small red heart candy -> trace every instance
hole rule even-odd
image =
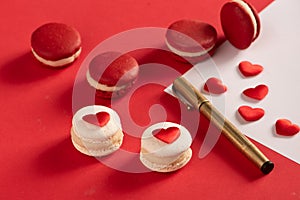
[[[209,78],[206,82],[203,89],[208,92],[214,94],[221,94],[227,91],[227,87],[222,83],[222,81],[217,78],[213,77],[211,78]]]
[[[246,77],[255,76],[262,72],[264,68],[260,65],[256,64],[252,64],[251,62],[246,61],[242,61],[241,63],[240,61],[239,68],[240,72]]]
[[[89,123],[93,124],[97,126],[103,127],[104,126],[109,122],[110,118],[110,117],[109,113],[105,112],[99,112],[94,115],[92,114],[87,115],[83,117],[83,120]]]
[[[267,86],[265,85],[259,85],[254,88],[250,88],[243,91],[243,94],[251,98],[258,100],[262,100],[267,95],[269,90]]]
[[[152,133],[154,136],[155,137],[160,140],[168,144],[170,144],[174,142],[180,135],[180,129],[176,127],[170,127],[166,129],[154,130]]]
[[[275,126],[277,134],[285,136],[292,136],[296,134],[300,131],[300,127],[298,125],[294,124],[292,124],[292,122],[290,120],[286,119],[278,119],[276,122]]]
[[[260,119],[264,116],[264,112],[265,113],[263,109],[259,108],[253,108],[249,106],[240,106],[238,109],[238,111],[243,118],[247,121],[256,121]]]

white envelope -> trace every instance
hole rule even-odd
[[[212,96],[206,95],[222,113],[246,135],[253,139],[296,162],[300,164],[300,133],[290,137],[285,137],[277,135],[275,131],[275,123],[278,118],[286,118],[290,120],[294,123],[300,125],[300,51],[298,48],[300,47],[300,0],[278,0],[273,2],[260,13],[261,25],[261,32],[257,40],[247,50],[239,50],[235,48],[227,41],[221,46],[211,60],[199,63],[196,65],[183,76],[201,91],[205,81],[211,77],[218,77],[227,85],[228,90],[225,94]],[[253,122],[247,122],[241,119],[237,111],[240,105],[247,105],[253,107],[259,107],[265,109],[265,116],[260,120]],[[242,95],[243,90],[260,84],[266,84],[269,88],[269,93],[262,101],[253,101],[246,98]],[[264,71],[260,74],[254,77],[246,78],[241,75],[238,69],[238,64],[245,60],[264,66]],[[210,147],[200,149],[199,157],[203,157],[210,151]],[[210,138],[210,136],[206,136],[206,141],[210,141],[211,148],[217,138]],[[170,87],[165,90],[171,92]],[[211,66],[214,61],[215,66]]]

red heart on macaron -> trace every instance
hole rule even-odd
[[[251,98],[258,100],[262,100],[267,95],[269,90],[267,86],[262,84],[263,85],[259,85],[254,88],[250,88],[243,91],[243,94]]]
[[[177,139],[180,135],[180,129],[176,127],[170,127],[166,129],[154,130],[152,133],[154,136],[155,137],[160,140],[168,144],[170,144],[177,140]]]
[[[296,134],[300,131],[300,127],[297,125],[292,123],[290,120],[286,119],[278,119],[276,122],[275,126],[277,134],[285,136],[292,136]]]
[[[109,122],[110,118],[110,117],[109,113],[102,111],[103,112],[99,112],[94,115],[95,114],[90,114],[83,117],[83,120],[89,123],[93,124],[97,126],[103,127],[104,126]]]
[[[257,64],[253,64],[250,62],[246,61],[242,61],[241,63],[240,61],[239,68],[240,72],[246,77],[253,76],[257,75],[263,71],[263,67],[262,66]]]
[[[247,121],[256,121],[260,119],[264,116],[264,112],[265,113],[263,109],[259,108],[253,108],[249,106],[240,106],[238,109],[238,111],[243,118]]]
[[[211,78],[209,78],[206,82],[203,89],[208,92],[214,94],[221,94],[227,91],[227,87],[222,83],[222,81],[217,78],[213,77]]]

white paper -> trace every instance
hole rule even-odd
[[[247,50],[239,50],[233,47],[229,42],[225,42],[218,50],[216,54],[212,58],[216,65],[211,67],[211,61],[206,61],[196,65],[184,75],[190,82],[198,88],[202,88],[206,79],[213,76],[218,77],[227,85],[228,90],[224,95],[208,97],[213,101],[214,105],[222,111],[230,121],[249,137],[255,140],[294,161],[300,164],[300,133],[290,137],[285,137],[277,135],[275,131],[275,123],[278,118],[286,118],[290,120],[294,123],[300,125],[300,111],[299,107],[300,97],[300,49],[300,11],[300,0],[277,0],[271,4],[260,13],[261,25],[261,32],[257,40]],[[247,105],[253,107],[259,107],[265,109],[265,116],[261,119],[255,122],[247,122],[241,119],[237,113],[237,109],[242,105]],[[263,83],[269,87],[269,93],[262,101],[252,101],[243,97],[242,93],[244,89],[256,86]],[[238,69],[238,64],[244,60],[261,65],[265,68],[262,73],[254,77],[246,78],[241,75]],[[170,92],[170,87],[165,91]]]

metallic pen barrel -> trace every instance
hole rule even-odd
[[[185,79],[183,77],[179,77],[174,81],[173,86],[173,90],[178,97],[184,102],[197,109],[202,114],[212,122],[233,145],[245,156],[254,164],[265,174],[269,173],[274,169],[274,164],[243,134],[228,120],[204,97],[198,90]]]

